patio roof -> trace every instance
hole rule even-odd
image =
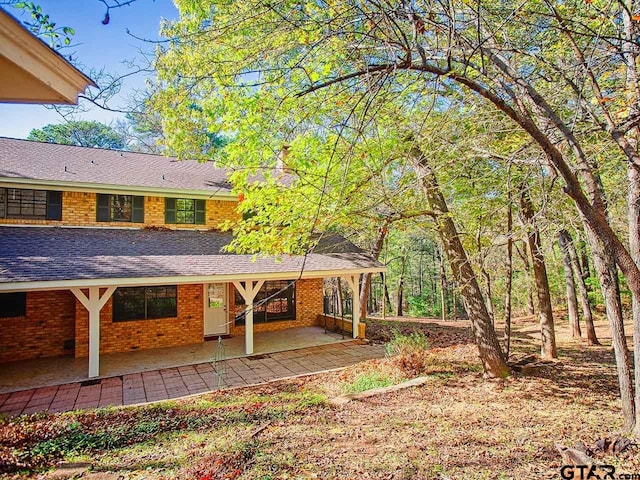
[[[362,273],[385,271],[384,266],[372,257],[343,238],[336,235],[324,236],[312,253],[306,256],[258,257],[225,252],[224,248],[232,239],[232,234],[212,231],[170,231],[142,229],[40,227],[1,227],[0,242],[3,246],[0,256],[0,291],[11,291],[98,286],[149,285],[272,279],[311,278],[351,275]]]

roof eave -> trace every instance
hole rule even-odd
[[[333,270],[313,270],[282,272],[232,274],[216,275],[150,277],[126,278],[84,279],[45,281],[17,282],[0,283],[0,292],[59,290],[74,288],[105,287],[112,286],[122,287],[133,286],[145,286],[181,284],[224,283],[236,281],[261,280],[281,280],[338,277],[362,274],[386,272],[386,267],[382,266]]]
[[[4,84],[0,83],[0,102],[29,103],[77,104],[77,96],[89,86],[97,86],[94,82],[72,65],[59,54],[27,30],[12,16],[0,7],[0,56],[7,65],[3,75],[5,79]],[[29,78],[33,83],[27,88],[21,85],[14,85],[13,78]]]
[[[63,190],[77,192],[108,193],[137,193],[162,196],[186,196],[190,198],[203,199],[211,199],[234,200],[238,197],[231,192],[217,192],[213,190],[184,189],[178,188],[166,188],[142,186],[135,186],[78,182],[73,182],[58,180],[44,180],[28,178],[8,177],[0,177],[0,186],[7,188],[25,188],[26,186],[35,189]]]

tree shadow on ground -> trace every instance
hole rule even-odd
[[[366,335],[369,340],[375,343],[384,343],[388,342],[399,335],[407,336],[417,332],[422,333],[426,338],[430,348],[443,348],[456,345],[473,343],[473,338],[468,322],[444,322],[424,320],[425,321],[415,321],[366,319]]]
[[[584,338],[578,339],[571,338],[568,328],[568,323],[556,320],[558,359],[517,374],[520,378],[535,377],[547,380],[544,391],[536,392],[535,396],[556,396],[571,401],[579,400],[579,395],[586,390],[610,399],[618,398],[619,393],[614,353],[611,344],[610,334],[605,322],[599,322],[599,339],[602,345],[589,346]],[[515,326],[512,331],[512,359],[530,355],[540,355],[540,333],[536,320],[531,318]],[[627,341],[630,346],[633,338],[627,336]]]
[[[598,322],[599,338],[603,346],[588,346],[583,339],[571,339],[566,323],[557,318],[556,327],[557,333],[558,359],[514,374],[518,378],[536,377],[544,382],[544,388],[526,394],[540,399],[553,396],[562,398],[568,401],[575,401],[585,389],[612,400],[618,397],[618,382],[613,351],[610,345],[610,335],[605,321]],[[415,332],[422,332],[428,340],[430,348],[443,348],[474,343],[468,321],[446,322],[429,319],[393,319],[385,320],[387,321],[367,319],[367,337],[372,341],[379,343],[387,342],[399,334],[409,335]],[[532,316],[513,320],[511,338],[511,360],[530,355],[540,355],[540,330],[536,318]],[[632,340],[629,336],[627,339],[630,345]],[[468,360],[480,361],[476,358]]]

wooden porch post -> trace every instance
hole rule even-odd
[[[99,376],[99,359],[100,337],[100,311],[115,291],[117,287],[111,286],[106,289],[101,298],[100,294],[100,287],[89,287],[89,294],[88,298],[80,288],[72,288],[71,291],[87,310],[89,313],[89,361],[88,376],[91,378]]]
[[[352,313],[353,317],[352,330],[353,330],[352,334],[353,338],[358,338],[359,329],[360,311],[360,275],[358,274],[344,277],[351,289],[353,298],[352,303]]]
[[[264,285],[264,280],[259,280],[257,281],[248,281],[244,282],[234,281],[233,283],[235,287],[244,299],[246,307],[245,310],[245,351],[248,356],[254,352],[253,325],[253,305],[255,297],[260,289]]]

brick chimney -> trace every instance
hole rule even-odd
[[[282,148],[278,156],[278,159],[276,165],[276,169],[281,171],[284,173],[291,173],[291,170],[287,163],[289,153],[290,145],[283,144]]]

